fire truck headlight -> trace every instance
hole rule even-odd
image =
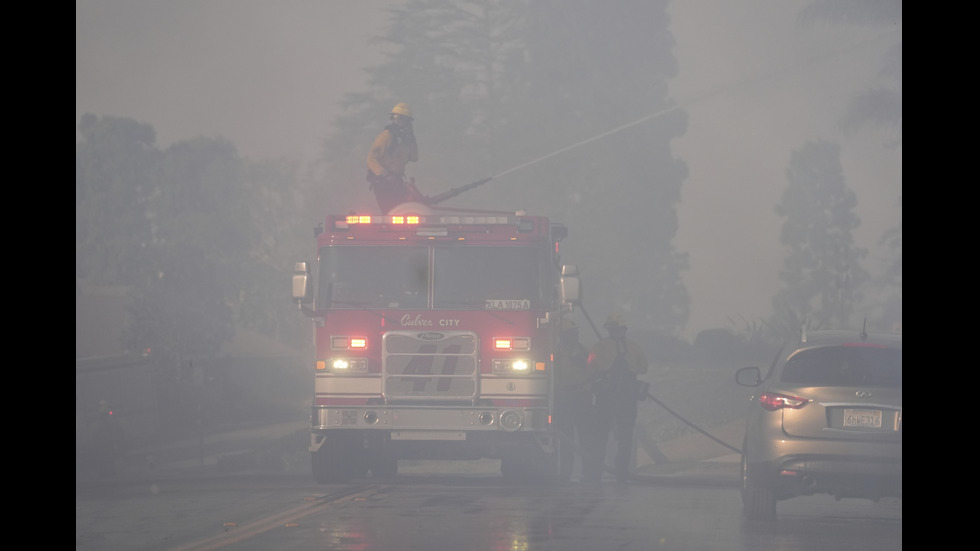
[[[529,360],[523,359],[495,359],[492,364],[494,373],[501,374],[525,374],[531,372]]]
[[[330,368],[331,373],[339,374],[354,373],[367,373],[367,360],[364,358],[335,358],[330,362],[331,370]]]

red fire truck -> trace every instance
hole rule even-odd
[[[553,355],[560,318],[570,312],[579,299],[579,279],[574,265],[561,266],[557,244],[568,234],[566,226],[520,212],[472,211],[409,203],[386,215],[330,215],[315,232],[317,262],[297,262],[292,285],[294,301],[313,322],[315,339],[314,390],[310,447],[314,477],[320,483],[340,482],[363,476],[389,477],[396,474],[399,459],[500,459],[502,475],[526,480],[550,480],[558,469],[557,439],[551,418],[553,406]]]

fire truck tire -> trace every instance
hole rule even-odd
[[[345,455],[346,468],[351,472],[351,478],[362,478],[367,476],[370,468],[368,452],[360,443],[360,437],[354,441],[348,443],[349,447],[349,453]]]
[[[551,484],[556,482],[558,478],[558,459],[556,453],[520,453],[516,454],[508,454],[501,457],[501,473],[504,478],[514,482],[536,484]]]
[[[349,443],[340,440],[333,442],[328,442],[318,451],[311,453],[312,469],[315,480],[320,484],[343,483],[359,476],[367,475],[367,467]]]
[[[527,477],[527,470],[525,465],[518,459],[512,456],[505,456],[501,458],[501,473],[504,478],[511,481],[520,482],[524,481]]]
[[[337,454],[332,454],[327,450],[316,451],[311,453],[312,469],[315,480],[320,484],[326,484],[344,482],[338,463],[331,456]]]
[[[383,454],[375,457],[371,460],[370,470],[373,477],[380,478],[392,478],[397,475],[398,465],[397,457],[387,454]]]

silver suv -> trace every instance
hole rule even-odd
[[[886,496],[902,496],[902,338],[900,334],[871,334],[855,331],[820,331],[802,335],[798,342],[783,348],[765,375],[756,367],[741,368],[736,373],[737,384],[759,388],[751,400],[742,450],[742,502],[747,518],[772,521],[776,515],[776,502],[798,496],[822,493],[837,496],[876,499]]]

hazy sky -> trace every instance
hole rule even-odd
[[[876,272],[876,242],[884,230],[901,223],[901,148],[886,148],[884,133],[867,130],[845,137],[835,125],[848,100],[871,85],[885,49],[901,40],[901,29],[847,29],[828,26],[800,29],[794,19],[806,0],[681,0],[670,7],[680,75],[670,84],[671,95],[690,116],[687,134],[673,143],[675,154],[686,161],[691,173],[682,188],[677,249],[689,253],[691,268],[684,278],[693,301],[687,337],[704,328],[737,326],[769,316],[783,252],[779,244],[780,219],[773,212],[784,188],[790,154],[811,139],[838,140],[848,185],[857,195],[861,226],[855,234],[857,245],[871,250],[867,268]],[[128,117],[154,126],[160,147],[200,135],[224,136],[234,142],[241,154],[255,159],[275,157],[313,158],[345,93],[363,90],[362,68],[375,64],[381,57],[367,39],[381,32],[387,19],[383,7],[401,2],[385,0],[76,0],[76,124],[83,113]]]

